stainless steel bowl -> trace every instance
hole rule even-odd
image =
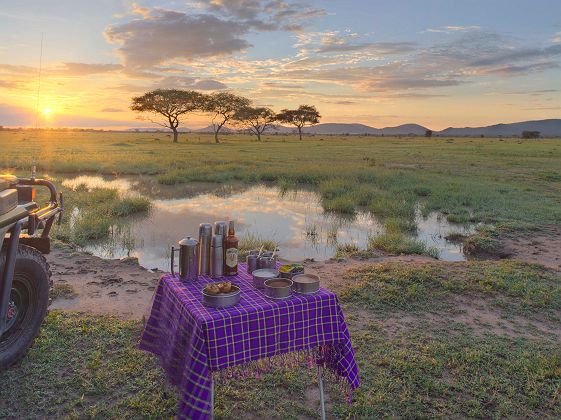
[[[266,268],[268,269],[260,269],[253,271],[252,276],[253,274],[253,286],[259,289],[264,289],[264,283],[267,279],[276,278],[279,276],[278,270]]]
[[[292,279],[294,276],[304,274],[304,268],[302,265],[302,268],[298,270],[299,269],[292,269],[292,271],[288,272],[283,272],[282,270],[284,266],[284,265],[280,267],[279,268],[280,277],[285,278]],[[287,266],[292,266],[292,264],[287,264]]]
[[[206,293],[206,287],[202,290],[203,298],[203,303],[208,306],[216,308],[221,308],[230,307],[236,305],[240,300],[240,296],[241,292],[239,287],[235,285],[231,285],[233,290],[229,293],[223,293],[214,295]]]
[[[293,284],[292,280],[283,278],[273,278],[265,281],[264,284],[265,290],[265,294],[269,297],[273,299],[284,299],[290,297],[291,293],[291,288]]]
[[[293,284],[292,288],[296,293],[305,294],[311,294],[315,293],[319,290],[320,286],[320,280],[319,276],[311,274],[300,274],[302,275],[297,275],[292,278]]]

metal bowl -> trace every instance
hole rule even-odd
[[[241,292],[239,287],[232,284],[232,291],[229,293],[213,294],[209,294],[206,292],[206,288],[208,285],[202,290],[203,298],[203,303],[208,306],[216,308],[221,308],[230,307],[236,305],[240,300],[240,296]]]
[[[291,293],[291,288],[293,284],[292,280],[283,278],[273,278],[265,281],[264,284],[265,290],[265,294],[269,297],[273,299],[284,299],[290,297]]]
[[[293,284],[292,288],[294,292],[302,294],[311,294],[315,293],[319,290],[320,286],[320,280],[319,276],[311,274],[300,274],[302,275],[297,275],[292,278]]]
[[[255,288],[262,289],[264,288],[264,283],[267,279],[276,278],[279,276],[278,270],[266,268],[268,269],[260,269],[253,271],[252,276],[253,274],[253,284]]]
[[[293,267],[297,264],[286,264],[279,267],[279,269],[280,277],[285,278],[292,279],[294,276],[303,274],[304,272],[304,267],[302,266],[298,269]],[[284,266],[285,267],[291,269],[291,271],[285,272],[282,271]]]

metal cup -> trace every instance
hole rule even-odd
[[[258,255],[256,254],[251,254],[250,250],[250,254],[246,257],[247,269],[248,274],[250,274],[258,268]]]
[[[275,257],[267,256],[263,256],[258,259],[257,265],[258,269],[266,269],[264,268],[270,269],[274,269],[276,266],[276,259]]]

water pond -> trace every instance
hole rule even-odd
[[[334,256],[338,244],[355,243],[361,250],[366,247],[369,237],[383,232],[382,225],[370,213],[360,212],[353,216],[343,216],[323,211],[318,193],[312,191],[282,192],[276,187],[261,185],[252,187],[204,184],[192,184],[175,187],[160,186],[153,181],[123,178],[106,179],[92,175],[63,180],[63,185],[71,188],[81,184],[90,188],[103,187],[114,188],[124,193],[141,194],[149,197],[153,204],[149,215],[131,218],[125,226],[116,229],[109,240],[88,245],[85,250],[104,258],[137,257],[143,268],[169,270],[170,247],[185,236],[197,236],[199,223],[221,220],[235,220],[237,237],[250,235],[273,240],[279,244],[279,255],[287,260],[298,261],[308,258],[323,261]],[[442,260],[455,261],[464,260],[461,245],[447,241],[445,237],[451,232],[472,233],[473,227],[451,224],[434,212],[426,218],[417,215],[417,238],[430,246],[436,247]]]

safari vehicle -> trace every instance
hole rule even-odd
[[[19,178],[9,175],[0,175],[0,243],[1,247],[0,260],[0,369],[7,368],[24,356],[38,334],[47,312],[51,282],[51,273],[44,255],[50,253],[50,242],[49,233],[58,214],[59,221],[63,211],[62,195],[58,195],[54,184],[47,180],[32,178]],[[36,187],[43,187],[48,189],[50,193],[49,203],[41,207],[35,201]]]

